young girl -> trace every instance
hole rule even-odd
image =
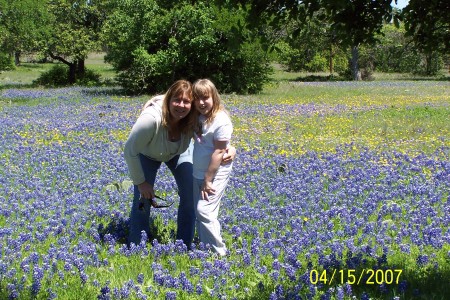
[[[233,129],[231,121],[221,102],[221,99],[215,86],[209,79],[202,79],[195,82],[193,86],[194,104],[198,117],[198,124],[194,133],[193,173],[194,181],[194,198],[196,210],[197,225],[197,229],[200,241],[211,246],[213,250],[222,256],[226,254],[226,247],[221,236],[221,228],[218,219],[219,206],[232,169],[232,164],[221,165],[222,158],[230,142]]]

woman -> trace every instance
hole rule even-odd
[[[132,129],[124,148],[124,155],[134,187],[134,195],[130,218],[130,228],[128,243],[141,243],[141,231],[145,230],[149,237],[149,225],[150,201],[144,201],[144,208],[140,200],[141,196],[150,200],[155,198],[154,185],[157,172],[162,162],[166,164],[174,176],[178,189],[180,204],[178,209],[176,238],[182,240],[189,249],[193,239],[195,228],[195,212],[193,196],[192,155],[192,146],[191,142],[195,117],[191,111],[192,105],[192,86],[189,81],[178,80],[168,90],[165,95],[156,96],[147,103]],[[235,149],[230,147],[231,156],[224,156],[224,162],[231,161],[235,154]]]

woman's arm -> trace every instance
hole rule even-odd
[[[141,115],[136,122],[133,127],[129,135],[124,147],[124,156],[129,172],[130,177],[135,185],[139,185],[145,181],[145,177],[139,157],[140,153],[145,153],[145,150],[148,144],[152,139],[155,133],[157,125],[155,119],[150,115]]]
[[[222,162],[224,154],[225,155],[228,141],[214,141],[214,145],[215,149],[211,156],[211,159],[207,170],[204,177],[204,181],[201,192],[202,199],[208,200],[208,195],[212,195],[215,193],[215,189],[212,188],[212,183],[217,172]]]

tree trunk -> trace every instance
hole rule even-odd
[[[351,71],[353,79],[353,80],[358,81],[362,80],[361,79],[361,73],[359,70],[358,62],[359,58],[359,55],[358,46],[353,46],[352,49],[351,67]]]
[[[15,65],[18,66],[20,65],[20,58],[21,52],[19,51],[15,51],[14,54]]]
[[[76,80],[77,63],[71,63],[67,66],[69,66],[69,71],[68,78],[69,84],[75,84]]]
[[[330,75],[332,75],[334,70],[333,63],[334,54],[333,51],[333,45],[330,45],[330,51],[329,66]]]
[[[83,59],[78,59],[77,62],[77,67],[76,74],[78,78],[83,78],[85,74],[85,60]]]
[[[430,52],[426,54],[426,74],[428,75],[432,75],[432,52]]]

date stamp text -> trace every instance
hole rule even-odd
[[[343,269],[341,270],[337,269],[318,271],[320,270],[312,269],[309,274],[310,282],[315,285],[318,284],[325,284],[330,285],[334,283],[340,284],[361,285],[378,285],[385,284],[389,285],[394,284],[398,284],[403,270],[399,269],[384,269],[386,270],[378,269],[376,270],[372,269],[363,269],[359,270],[353,269]]]

